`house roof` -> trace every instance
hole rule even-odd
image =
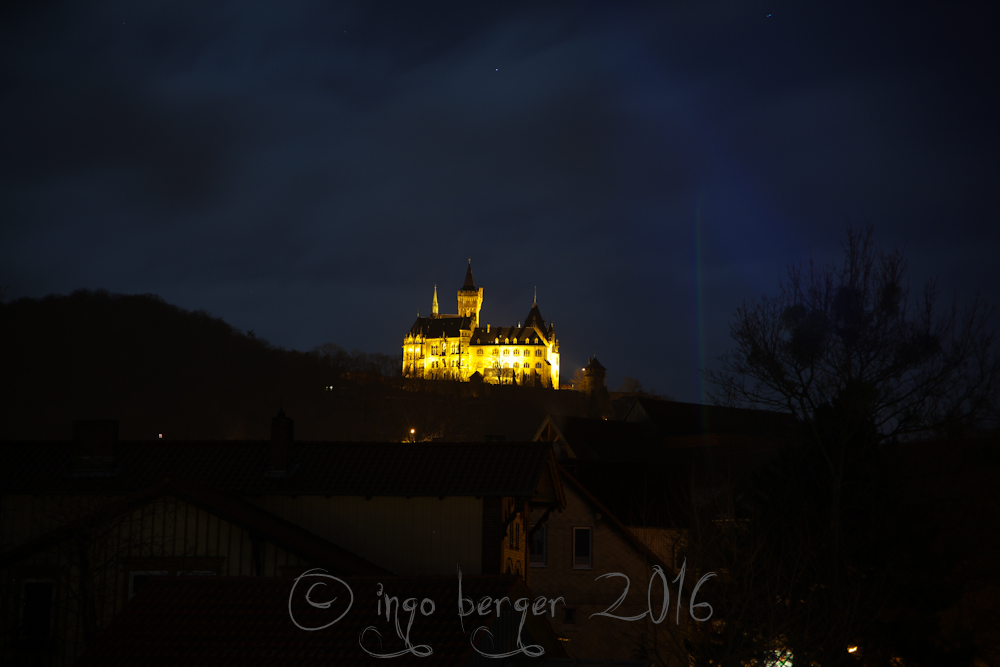
[[[293,442],[289,447],[288,472],[281,476],[269,476],[271,441],[146,441],[117,443],[115,467],[107,477],[79,476],[72,466],[70,442],[28,442],[10,441],[2,444],[4,465],[0,467],[0,488],[6,494],[70,494],[103,493],[120,495],[137,493],[169,477],[212,488],[217,492],[245,495],[454,496],[532,496],[551,453],[547,443],[379,443]]]
[[[579,460],[612,460],[623,461],[632,460],[648,462],[662,458],[663,449],[655,435],[648,425],[632,422],[576,417],[559,416],[546,418],[536,437],[540,437],[548,421],[552,422],[558,433],[568,445]]]
[[[709,433],[767,437],[779,440],[791,440],[796,438],[797,429],[794,417],[790,414],[768,411],[685,403],[645,398],[637,398],[625,418],[628,421],[650,421],[664,437],[681,436]]]
[[[386,596],[433,600],[436,610],[427,616],[416,613],[409,636],[413,646],[428,645],[434,654],[423,659],[408,652],[388,661],[393,665],[466,665],[476,655],[469,640],[474,629],[486,625],[498,645],[515,643],[520,616],[468,616],[461,625],[455,608],[459,595],[457,576],[443,577],[342,577],[350,593],[339,583],[314,577],[303,578],[293,593],[294,578],[168,578],[150,581],[80,658],[76,665],[111,667],[122,665],[277,665],[309,667],[336,664],[384,666],[387,661],[370,655],[363,650],[386,654],[405,649],[393,623],[378,612],[380,586]],[[478,602],[482,597],[518,599],[532,595],[515,576],[463,576],[462,596]],[[528,613],[521,640],[543,646],[546,657],[567,657],[547,622]],[[329,609],[310,607],[304,598],[311,585],[325,581],[330,583],[311,592],[312,599],[333,600]],[[317,629],[347,611],[339,621],[322,630],[306,631],[295,625]],[[490,652],[489,637],[481,632],[477,645]],[[399,621],[405,635],[410,613],[400,612]]]
[[[167,479],[127,498],[111,503],[95,512],[39,537],[0,555],[0,568],[16,562],[80,533],[92,530],[103,522],[124,514],[161,496],[174,496],[255,534],[310,563],[328,568],[334,572],[357,575],[372,574],[388,574],[388,571],[296,525],[235,496],[216,492],[190,483]]]

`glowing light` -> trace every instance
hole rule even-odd
[[[159,435],[160,440],[161,439],[163,438],[163,434],[161,432]]]
[[[411,435],[415,433],[415,429],[411,428],[410,431]]]
[[[850,653],[855,653],[858,649],[858,647],[854,645],[847,647],[847,652]]]

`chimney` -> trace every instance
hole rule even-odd
[[[75,469],[109,469],[114,467],[115,461],[115,452],[118,439],[119,424],[118,420],[79,420],[73,422],[72,439],[72,464]]]
[[[270,449],[270,471],[283,472],[288,471],[289,450],[293,439],[294,421],[286,416],[282,408],[276,417],[272,418],[272,423]]]

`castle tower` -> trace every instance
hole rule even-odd
[[[465,281],[461,289],[459,289],[457,294],[458,302],[458,315],[464,317],[468,317],[472,318],[472,328],[474,329],[479,326],[479,316],[483,301],[483,288],[476,288],[471,269],[471,259],[470,257]]]
[[[436,285],[435,283],[434,288],[432,307],[432,313],[431,317],[434,318],[439,315],[439,308],[437,296]]]
[[[583,369],[584,379],[584,384],[583,391],[587,394],[593,394],[605,389],[605,380],[606,370],[594,356],[589,361],[587,366]]]

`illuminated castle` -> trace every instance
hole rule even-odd
[[[480,323],[480,312],[483,302],[483,289],[475,286],[470,261],[464,284],[457,292],[458,314],[440,314],[435,284],[431,317],[418,317],[404,340],[402,368],[404,377],[420,377],[434,379],[476,380],[481,379],[494,384],[513,384],[559,388],[559,346],[551,323],[547,326],[537,306],[537,296],[523,325],[495,328]]]

